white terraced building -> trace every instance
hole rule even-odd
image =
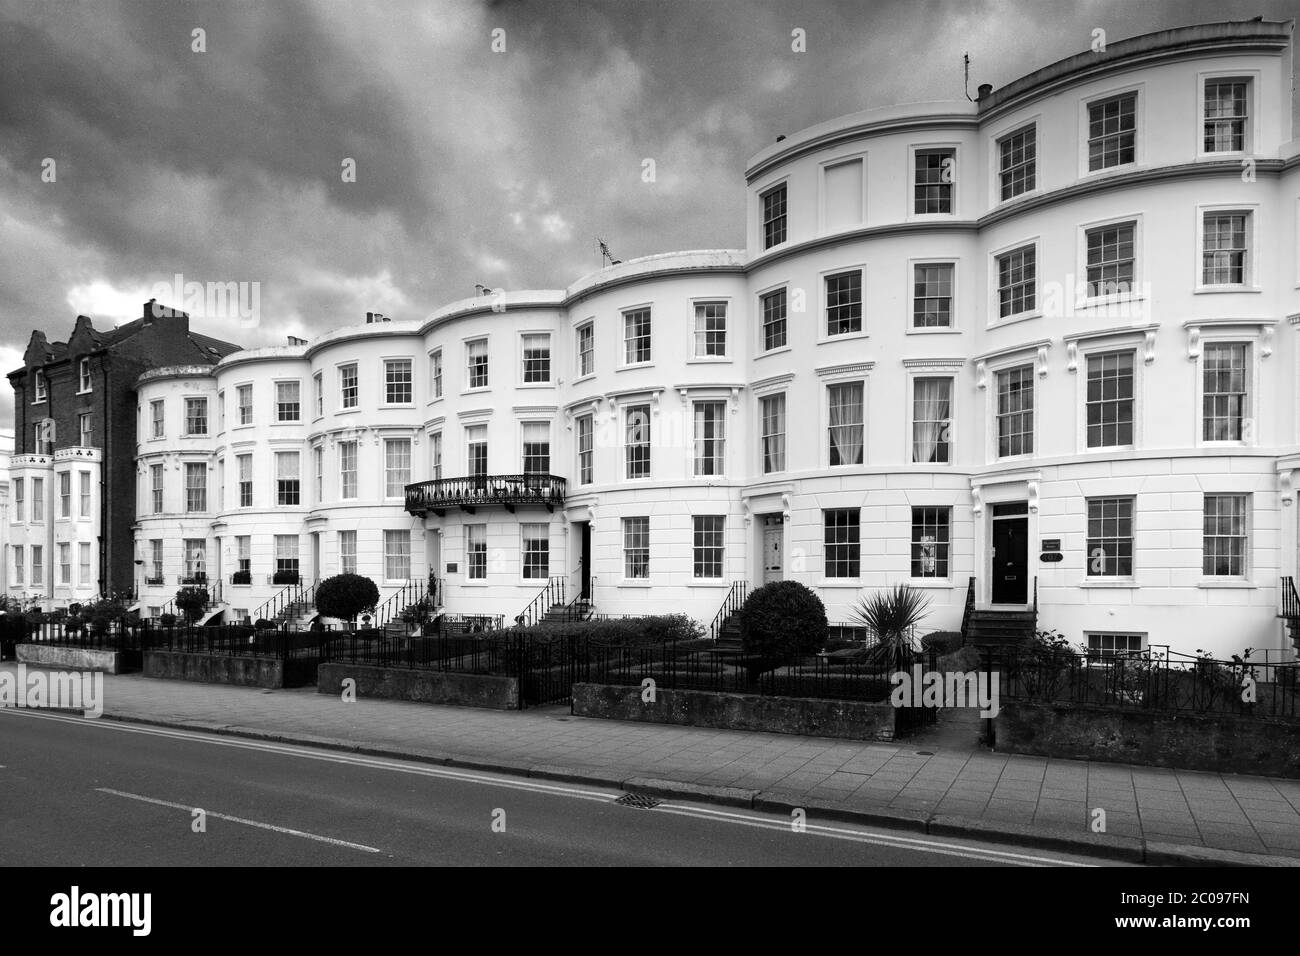
[[[814,588],[839,622],[865,592],[906,581],[933,599],[927,629],[967,627],[985,635],[1034,623],[1104,650],[1166,645],[1183,652],[1289,648],[1282,611],[1296,572],[1300,404],[1300,143],[1293,139],[1293,23],[1251,22],[1200,25],[1125,40],[1048,66],[969,102],[911,105],[851,115],[781,139],[749,162],[747,249],[673,253],[616,264],[560,290],[495,293],[447,305],[422,321],[373,321],[285,347],[236,352],[210,367],[153,370],[140,379],[138,541],[143,605],[160,609],[186,575],[219,580],[230,617],[251,615],[278,591],[276,570],[313,580],[354,568],[392,594],[401,582],[436,574],[447,611],[519,615],[553,578],[608,613],[684,611],[709,624],[736,583],[792,579]]]

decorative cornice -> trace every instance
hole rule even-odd
[[[903,359],[902,363],[905,368],[946,369],[958,369],[967,364],[968,359],[955,357],[953,358],[919,358]]]
[[[548,414],[553,415],[559,410],[559,406],[553,405],[517,405],[512,407],[512,411],[516,414]]]
[[[751,391],[755,393],[777,389],[790,383],[795,377],[795,373],[790,372],[771,376],[753,382],[750,386]]]
[[[815,369],[816,374],[821,378],[837,378],[868,375],[874,368],[875,361],[865,361],[867,362],[852,363],[830,366],[823,366]]]
[[[486,418],[491,416],[495,410],[492,407],[484,408],[462,410],[457,412],[458,418],[462,420],[474,418]]]

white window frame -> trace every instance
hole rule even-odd
[[[78,389],[77,394],[89,394],[93,389],[89,358],[81,358],[78,362]]]
[[[868,282],[866,265],[863,261],[838,267],[821,270],[818,274],[818,285],[817,340],[818,344],[864,339],[869,337],[867,308]],[[827,279],[854,272],[859,273],[860,289],[860,326],[858,330],[833,334],[829,332],[829,325]]]
[[[1078,140],[1080,147],[1078,175],[1080,179],[1091,179],[1131,171],[1145,166],[1145,114],[1146,92],[1144,82],[1118,86],[1079,98]],[[1089,170],[1090,132],[1090,111],[1092,106],[1128,95],[1135,95],[1134,116],[1134,161],[1093,170]]]
[[[990,252],[988,259],[988,283],[989,295],[987,328],[994,328],[1043,317],[1044,306],[1042,268],[1042,244],[1040,235],[1019,239]],[[1002,317],[1000,313],[1000,258],[1028,247],[1034,248],[1035,269],[1034,286],[1034,308]]]
[[[518,422],[518,437],[517,446],[520,456],[520,474],[526,474],[547,475],[551,474],[555,463],[555,445],[552,422],[546,419],[525,419]],[[544,428],[546,432],[547,466],[546,471],[536,472],[528,472],[526,464],[527,458],[525,447],[527,434],[529,426]]]
[[[42,404],[47,401],[48,391],[48,385],[43,369],[35,369],[33,372],[33,393],[34,397],[31,404]]]
[[[782,389],[757,396],[758,452],[758,474],[764,475],[783,474],[789,470],[789,400],[788,391]],[[779,432],[772,432],[770,436],[766,430],[767,425],[766,402],[777,399],[781,400],[781,428]],[[766,444],[769,437],[774,438],[780,436],[780,468],[767,469],[767,451]]]
[[[340,440],[337,444],[337,462],[339,474],[339,488],[338,497],[340,501],[353,501],[359,499],[359,472],[360,442],[354,439]],[[351,468],[346,467],[348,463],[346,452],[351,445]],[[349,495],[349,475],[351,486]]]
[[[594,485],[595,465],[595,412],[588,410],[574,416],[575,472],[578,486]],[[587,436],[588,446],[584,451],[582,422],[587,422]],[[588,480],[584,480],[584,471],[589,475]]]
[[[1196,156],[1198,160],[1238,159],[1252,155],[1260,143],[1261,129],[1261,115],[1259,90],[1261,85],[1261,70],[1225,70],[1203,71],[1197,73],[1196,112],[1195,134],[1196,138]],[[1205,124],[1206,84],[1211,81],[1234,81],[1244,81],[1247,85],[1246,97],[1247,103],[1247,121],[1243,127],[1243,150],[1221,151],[1206,151],[1204,147],[1204,128]]]
[[[463,339],[465,386],[461,393],[480,392],[485,391],[491,388],[491,361],[490,338],[486,336],[476,335]],[[483,356],[484,380],[482,384],[474,384],[471,371],[471,350],[481,342],[484,352]]]
[[[650,517],[645,515],[625,516],[620,521],[621,541],[621,584],[633,586],[648,586],[650,582],[650,563],[651,559],[650,538]],[[630,550],[629,545],[629,522],[644,522],[645,528],[645,549],[635,548],[638,552],[644,549],[645,555],[645,574],[640,576],[628,576]]]
[[[1042,420],[1038,368],[1033,352],[1027,348],[998,359],[997,363],[989,362],[986,371],[986,389],[987,395],[986,420],[989,424],[987,430],[987,462],[991,464],[1032,460],[1041,448],[1041,428]],[[998,382],[1000,373],[1027,366],[1031,372],[1031,381],[1033,385],[1033,421],[1031,433],[1032,450],[1027,453],[999,457],[998,398]]]
[[[962,178],[961,157],[965,144],[956,141],[926,142],[909,144],[908,151],[907,204],[907,221],[941,221],[954,219],[959,214],[960,190],[960,182]],[[917,153],[944,149],[954,150],[953,163],[954,174],[950,184],[952,192],[952,211],[948,213],[915,213],[916,165]]]
[[[958,456],[958,446],[957,442],[959,409],[960,403],[958,389],[961,365],[955,360],[909,367],[906,376],[906,415],[907,427],[905,437],[904,460],[911,467],[947,469],[952,468]],[[950,398],[948,422],[948,462],[919,462],[914,460],[915,430],[915,394],[917,380],[932,379],[948,379],[950,383]]]
[[[314,421],[324,417],[324,394],[323,371],[316,371],[312,377],[313,381],[315,408]]]
[[[381,358],[379,371],[381,383],[383,387],[381,408],[410,408],[416,405],[416,385],[414,361],[410,356],[387,356]],[[389,393],[389,375],[390,367],[402,365],[406,365],[407,383],[411,398],[407,401],[391,401]]]
[[[1146,299],[1144,287],[1145,277],[1145,232],[1142,212],[1135,212],[1127,215],[1112,216],[1079,224],[1076,234],[1076,268],[1074,288],[1065,292],[1073,297],[1075,308],[1081,310],[1097,307],[1103,308]],[[1133,278],[1128,292],[1109,293],[1097,296],[1090,295],[1091,284],[1088,279],[1088,233],[1114,226],[1121,226],[1133,224]]]
[[[1196,379],[1195,394],[1195,447],[1219,448],[1254,447],[1260,444],[1260,397],[1261,349],[1258,334],[1251,327],[1238,327],[1202,333],[1195,358]],[[1246,400],[1243,412],[1242,439],[1224,441],[1204,440],[1204,363],[1208,345],[1240,344],[1246,346]]]
[[[594,318],[589,318],[574,326],[575,368],[576,372],[575,382],[591,377],[595,375],[595,323]],[[584,331],[589,334],[589,340],[591,347],[587,352],[582,349],[582,344]],[[590,368],[584,370],[584,357],[590,357]]]
[[[759,358],[790,351],[791,314],[790,299],[790,284],[786,280],[756,291],[754,299],[754,323],[756,335],[754,356]],[[785,293],[784,339],[783,343],[768,350],[764,311],[764,299],[778,292]]]
[[[715,583],[725,581],[727,569],[727,545],[728,523],[726,514],[711,514],[699,515],[691,514],[692,522],[691,539],[692,553],[691,558],[692,572],[690,580],[697,583]],[[696,575],[695,571],[696,561],[696,537],[695,523],[697,518],[712,518],[721,519],[721,529],[719,533],[721,542],[718,566],[719,574],[715,576]]]
[[[443,358],[443,350],[439,348],[429,352],[430,372],[430,403],[441,400],[444,396],[444,388],[445,384]]]
[[[868,191],[868,151],[855,152],[819,162],[818,170],[818,235],[840,234],[863,228],[867,221]],[[857,211],[857,221],[833,230],[828,226],[827,205],[828,196],[826,180],[830,169],[849,164],[858,164],[860,180],[859,185],[861,196],[860,207]],[[788,213],[787,215],[787,236],[788,234]],[[787,191],[787,209],[789,196]]]
[[[413,549],[412,535],[410,529],[383,529],[383,574],[385,583],[403,583],[412,580]],[[405,547],[404,554],[407,574],[395,576],[390,574],[390,563],[395,557],[400,559],[403,555],[402,549],[392,550],[390,542],[404,543]]]
[[[1003,124],[988,135],[988,163],[990,208],[1022,201],[1043,193],[1044,166],[1042,148],[1042,133],[1043,125],[1040,113],[1029,116],[1021,116]],[[1034,187],[1012,196],[1002,199],[1001,141],[1029,126],[1034,127],[1035,157]]]
[[[490,559],[489,537],[488,532],[489,525],[485,522],[472,522],[463,525],[464,533],[464,577],[466,585],[477,586],[486,585],[489,579]],[[482,530],[482,536],[483,554],[482,573],[478,575],[472,574],[474,563],[471,558],[473,543],[471,532]]]
[[[550,523],[545,521],[520,522],[519,529],[519,576],[521,584],[536,586],[538,582],[546,583],[550,579],[552,568],[552,555],[550,527]],[[545,535],[546,547],[546,574],[530,576],[526,574],[528,552],[525,544],[529,540],[528,529],[542,529]],[[532,540],[541,540],[539,537]]]
[[[1112,649],[1109,654],[1105,648],[1093,648],[1093,641],[1096,637],[1098,645],[1102,643],[1109,637],[1112,641],[1116,638],[1136,638],[1140,646],[1136,649],[1136,653],[1143,653],[1149,649],[1148,632],[1142,631],[1120,631],[1116,630],[1108,631],[1084,630],[1084,644],[1087,656],[1097,660],[1134,652],[1131,648],[1125,651],[1116,651]]]
[[[654,309],[648,302],[621,308],[619,311],[622,335],[621,342],[620,368],[624,369],[652,367],[654,363],[654,348],[655,324]],[[629,315],[644,311],[648,316],[648,321],[646,338],[648,342],[647,352],[648,358],[632,361],[628,360],[630,340],[628,334],[628,323]]]
[[[785,246],[791,241],[790,218],[790,199],[789,176],[784,176],[765,184],[754,191],[757,202],[755,247],[760,255],[770,250]],[[766,227],[765,210],[767,197],[779,189],[785,190],[784,214],[784,235],[781,240],[770,244],[766,242]]]
[[[554,337],[550,330],[523,330],[518,333],[518,387],[531,389],[540,388],[553,388],[555,384],[555,360]],[[546,378],[542,380],[527,381],[527,343],[530,338],[545,338],[546,346]]]
[[[94,441],[93,422],[93,412],[80,412],[78,415],[78,425],[79,427],[78,438],[79,447],[96,447],[88,442]]]
[[[183,437],[207,438],[210,434],[210,410],[208,406],[208,396],[184,396],[182,401],[183,423]],[[194,431],[191,427],[191,422],[196,420],[190,414],[190,402],[203,402],[203,415],[204,431]]]
[[[165,440],[166,432],[165,401],[161,399],[150,400],[150,429],[148,441]]]
[[[255,425],[254,400],[254,388],[252,382],[236,384],[237,417],[238,421],[235,427],[251,427]],[[242,400],[247,395],[248,403],[244,404]],[[247,410],[247,420],[244,419]]]
[[[1253,202],[1196,205],[1195,283],[1192,294],[1261,293],[1259,264],[1261,259],[1260,204]],[[1205,237],[1204,222],[1206,214],[1244,214],[1247,218],[1243,284],[1204,284],[1204,265]]]
[[[959,278],[959,259],[950,257],[918,257],[908,259],[904,300],[906,304],[906,320],[905,333],[911,335],[953,334],[961,331],[959,324],[959,303],[960,299]],[[915,326],[915,271],[918,266],[950,266],[952,271],[951,283],[950,324],[946,326],[920,327]]]
[[[954,578],[955,551],[957,519],[955,506],[948,503],[930,503],[914,502],[909,504],[908,539],[908,580],[915,587],[949,586]],[[947,575],[929,575],[913,576],[912,560],[912,548],[916,543],[912,539],[916,525],[915,513],[916,509],[933,509],[947,512],[949,537],[946,543],[935,541],[935,555],[936,567],[938,562],[938,549],[944,543],[947,548]]]
[[[360,407],[360,389],[359,362],[351,361],[336,365],[337,372],[339,403],[337,413],[351,412],[358,411]],[[351,388],[353,393],[351,403],[348,402],[348,387],[347,380],[350,372],[352,380]]]
[[[713,297],[693,297],[688,300],[691,320],[690,325],[690,339],[687,364],[710,364],[729,363],[733,361],[732,310],[730,296],[715,296]],[[699,311],[701,307],[721,305],[723,309],[722,347],[724,351],[718,355],[702,354],[699,350],[699,345],[701,332],[699,326],[700,318]],[[707,331],[704,338],[707,342]]]
[[[860,507],[821,508],[821,520],[822,581],[832,584],[842,584],[846,582],[858,582],[862,578],[862,516]],[[828,529],[828,516],[832,513],[854,514],[857,518],[857,541],[831,542],[838,547],[856,546],[857,575],[831,575],[830,545],[826,541],[826,533]],[[848,560],[854,560],[851,556]]]
[[[1254,558],[1253,551],[1255,544],[1254,496],[1250,491],[1230,490],[1215,490],[1212,486],[1203,489],[1200,513],[1201,519],[1199,534],[1201,540],[1200,551],[1200,586],[1205,587],[1241,585],[1251,585],[1254,568]],[[1205,515],[1205,501],[1206,497],[1237,497],[1244,498],[1244,519],[1245,529],[1242,562],[1242,573],[1238,575],[1205,575],[1204,570],[1205,546],[1204,519]]]
[[[1143,345],[1130,337],[1082,339],[1078,345],[1076,375],[1078,379],[1076,401],[1077,430],[1076,453],[1083,455],[1103,455],[1119,452],[1135,450],[1142,447],[1142,426],[1144,415],[1143,391],[1145,372],[1145,364],[1142,357]],[[1130,352],[1133,356],[1133,416],[1132,443],[1124,445],[1089,446],[1087,412],[1088,367],[1091,359],[1118,352]]]
[[[1135,582],[1138,567],[1139,551],[1138,544],[1139,530],[1139,512],[1136,493],[1102,493],[1085,495],[1082,515],[1083,531],[1083,557],[1084,565],[1082,586],[1092,586],[1111,583],[1122,584]],[[1091,539],[1090,528],[1090,507],[1093,502],[1100,502],[1108,500],[1124,500],[1130,503],[1130,535],[1128,539],[1131,552],[1131,571],[1128,575],[1121,574],[1093,573],[1092,568],[1094,558],[1089,543]]]
[[[393,436],[387,436],[382,439],[383,463],[384,499],[389,501],[398,500],[404,500],[406,485],[412,483],[413,471],[414,442],[411,437]],[[406,447],[406,480],[399,483],[400,490],[396,495],[389,492],[391,472],[397,471],[400,475],[400,469],[394,469],[390,467],[389,451],[391,446],[403,443]]]
[[[301,379],[277,379],[272,382],[275,408],[274,417],[271,422],[272,425],[297,425],[303,423],[302,394],[302,384]],[[280,397],[281,386],[295,386],[297,390],[297,403],[281,402]],[[297,416],[291,419],[281,418],[280,408],[282,405],[297,404]]]
[[[820,401],[822,425],[819,431],[819,458],[822,467],[828,470],[862,468],[868,465],[871,460],[869,453],[869,410],[870,405],[867,374],[851,376],[830,378],[822,378],[819,382],[821,393]],[[830,458],[831,396],[830,391],[833,386],[844,386],[858,384],[862,390],[862,461],[858,463],[844,463],[832,465]]]

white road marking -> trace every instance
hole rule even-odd
[[[352,849],[370,853],[381,853],[380,849],[369,846],[289,828],[219,813],[214,811],[204,810],[205,816],[230,822]],[[191,813],[196,809],[185,805],[107,788],[95,788],[97,792],[155,805],[182,810]]]
[[[112,720],[99,720],[26,710],[0,709],[0,713],[9,713],[33,718],[71,722],[80,726],[167,738],[366,768],[383,770],[608,803],[623,795],[621,790],[598,790],[437,766],[400,762],[389,759],[321,750],[307,746],[286,744],[169,728],[134,725]],[[809,822],[805,832],[821,837],[1029,867],[1048,865],[1091,867],[1098,864],[983,848],[970,845],[848,829]],[[662,803],[651,812],[664,812],[718,822],[792,832],[789,822],[711,808]]]

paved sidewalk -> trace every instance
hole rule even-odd
[[[664,789],[681,785],[681,793],[775,809],[800,805],[815,814],[876,818],[875,822],[939,833],[987,834],[991,839],[1064,846],[1152,862],[1167,859],[1170,843],[1198,856],[1194,848],[1300,858],[1300,781],[1007,755],[950,743],[952,734],[890,744],[599,720],[570,716],[566,707],[507,712],[368,699],[347,703],[309,688],[277,691],[150,679],[137,675],[105,675],[104,712],[107,717],[184,726],[559,777]],[[1094,807],[1105,810],[1106,835],[1092,834],[1088,821]],[[1208,861],[1222,861],[1232,854],[1211,852]]]

